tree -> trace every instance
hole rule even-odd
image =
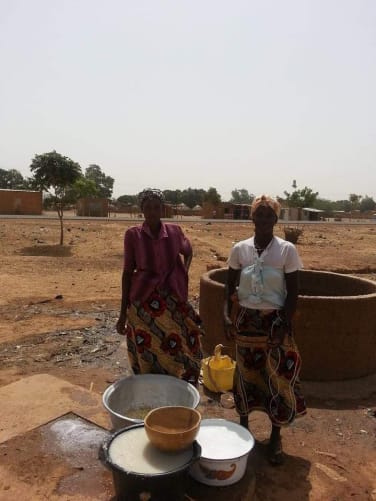
[[[163,190],[166,202],[176,205],[182,203],[186,204],[188,207],[192,208],[197,205],[202,205],[203,200],[206,192],[202,189],[198,189],[189,187],[188,189],[180,190]]]
[[[163,190],[163,194],[165,198],[166,202],[174,206],[183,203],[192,208],[198,205],[202,205],[206,192],[204,189],[190,188],[182,190],[179,189],[173,190],[170,189]],[[118,197],[117,201],[125,205],[130,204],[134,205],[138,203],[138,199],[137,195],[123,195]]]
[[[362,197],[360,204],[360,212],[374,211],[376,207],[376,204],[373,198],[367,195],[364,197]]]
[[[121,196],[117,198],[117,202],[122,205],[137,205],[138,203],[137,195],[121,195]]]
[[[99,166],[95,164],[91,164],[85,171],[85,178],[89,179],[94,181],[98,191],[98,197],[105,198],[111,198],[113,190],[114,180],[111,176],[106,176]]]
[[[176,205],[182,202],[182,194],[181,190],[177,189],[178,190],[163,190],[163,194],[167,203],[172,203],[170,204]]]
[[[318,210],[323,210],[327,216],[330,216],[336,209],[336,203],[330,200],[321,198],[317,198],[315,202],[314,203],[313,208],[320,209]]]
[[[42,190],[48,193],[53,199],[55,207],[57,211],[60,222],[60,245],[63,245],[63,214],[65,205],[67,201],[66,193],[82,175],[81,166],[69,158],[61,155],[55,151],[34,156],[30,168],[33,174],[33,183]]]
[[[78,199],[86,197],[98,197],[98,189],[94,181],[81,176],[74,183],[68,190],[67,188],[66,197],[66,201],[71,203],[75,203]]]
[[[215,206],[216,205],[218,205],[221,201],[221,196],[214,187],[210,187],[207,191],[204,196],[204,201],[210,203]]]
[[[354,193],[350,193],[352,194],[349,194],[349,200],[351,205],[350,214],[351,219],[353,210],[359,210],[360,200],[363,197],[360,195],[358,195]]]
[[[201,189],[193,188],[189,187],[188,189],[184,189],[182,192],[181,201],[187,205],[188,207],[192,208],[198,205],[202,206],[203,201],[205,193],[205,190]]]
[[[249,194],[248,190],[244,189],[239,189],[235,188],[231,193],[232,197],[230,200],[230,202],[238,204],[251,204],[254,198],[254,194]]]
[[[22,175],[18,170],[14,169],[5,170],[0,168],[0,188],[5,189],[25,189],[26,185],[25,180]]]
[[[350,212],[351,210],[351,202],[348,200],[338,200],[334,202],[335,206],[335,210],[338,211]]]
[[[291,193],[284,191],[286,198],[287,203],[289,207],[313,207],[314,204],[319,194],[318,192],[313,192],[309,187],[305,187],[300,190],[297,189]]]

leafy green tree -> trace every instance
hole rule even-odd
[[[353,193],[352,192],[349,196],[349,200],[352,205],[352,206],[354,210],[358,208],[359,208],[360,201],[362,197],[363,196]]]
[[[114,180],[112,177],[108,176],[101,170],[100,166],[95,164],[91,164],[85,171],[85,178],[94,181],[97,188],[98,194],[97,196],[101,198],[111,198],[113,190]]]
[[[182,192],[182,202],[186,204],[188,207],[192,208],[198,205],[202,206],[203,200],[205,194],[205,190],[201,189],[193,188],[189,187],[188,189],[184,189]]]
[[[26,184],[25,180],[22,175],[18,170],[14,169],[5,170],[0,168],[0,188],[5,189],[13,189],[17,190],[26,188]]]
[[[39,187],[35,186],[34,179],[31,177],[25,177],[24,180],[24,189],[27,190],[34,190],[38,188]]]
[[[192,209],[196,205],[202,205],[205,194],[205,190],[201,189],[193,188],[189,187],[188,189],[180,190],[164,190],[163,193],[167,202],[175,205],[183,203]]]
[[[203,200],[206,193],[204,189],[189,188],[182,190],[178,189],[174,190],[168,189],[163,191],[166,202],[175,205],[182,203],[186,204],[188,207],[192,208],[197,205],[202,205]],[[125,205],[129,204],[133,205],[138,203],[137,195],[123,195],[118,197],[117,201]]]
[[[323,210],[326,214],[328,216],[332,215],[332,214],[336,209],[336,203],[333,201],[326,199],[321,198],[317,198],[312,207],[321,210]]]
[[[251,204],[254,198],[254,195],[249,193],[247,189],[239,189],[235,188],[231,193],[232,197],[231,196],[230,202],[238,204]]]
[[[54,205],[57,211],[60,222],[60,245],[63,245],[63,215],[65,206],[68,201],[67,192],[82,175],[81,166],[69,158],[61,155],[55,151],[34,156],[30,168],[33,174],[33,183],[40,189],[48,193],[53,199]]]
[[[0,188],[3,189],[7,189],[8,187],[8,171],[4,169],[0,168]]]
[[[43,196],[43,209],[46,210],[52,210],[55,208],[54,201],[54,197],[53,197],[48,194]]]
[[[348,200],[338,200],[334,202],[334,206],[336,211],[340,211],[349,212],[351,211],[351,202]]]
[[[362,197],[361,201],[360,202],[360,210],[361,212],[374,211],[376,207],[376,204],[373,198],[366,195],[367,196]]]
[[[358,195],[354,193],[350,193],[352,194],[349,194],[349,199],[351,206],[350,211],[351,213],[350,215],[352,218],[352,214],[354,210],[359,210],[360,205],[360,201],[362,197],[361,195]]]
[[[163,190],[163,192],[166,202],[171,204],[176,205],[182,202],[182,194],[181,190]]]
[[[215,187],[210,187],[207,191],[204,196],[204,201],[210,203],[215,206],[215,205],[219,205],[219,204],[221,201],[221,196],[217,191]]]
[[[137,195],[123,195],[117,198],[117,202],[122,205],[137,205],[138,203]]]
[[[299,190],[297,189],[291,193],[284,191],[286,197],[286,201],[289,207],[313,207],[318,196],[319,192],[313,192],[313,190],[307,187],[302,188],[304,189]]]
[[[98,197],[98,189],[94,181],[81,176],[74,183],[69,189],[66,194],[67,196],[67,201],[73,203],[77,202],[78,199],[88,197]]]

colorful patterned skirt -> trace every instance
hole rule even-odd
[[[162,291],[154,291],[145,302],[133,301],[128,310],[128,321],[127,338],[128,354],[131,366],[135,374],[155,373],[172,375],[190,382],[196,385],[199,377],[202,355],[200,336],[202,335],[200,318],[189,303],[179,301],[175,296]]]
[[[280,316],[278,310],[254,310],[242,307],[234,302],[232,317],[237,330],[236,339],[236,358],[237,364],[234,379],[234,398],[238,415],[247,415],[254,410],[260,410],[267,413],[272,423],[277,426],[289,425],[295,418],[306,413],[306,408],[300,385],[299,376],[301,365],[301,359],[290,328],[286,324]],[[273,334],[279,334],[283,340],[279,346],[275,347],[271,346],[269,342]]]

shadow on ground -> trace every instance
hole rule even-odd
[[[269,465],[267,458],[267,448],[268,440],[261,443],[257,441],[253,454],[254,468],[256,472],[256,491],[257,499],[265,501],[271,500],[284,499],[291,501],[304,501],[309,500],[310,492],[312,488],[311,484],[308,478],[311,468],[311,463],[303,458],[286,454],[284,464],[277,467]]]
[[[36,245],[22,248],[19,252],[21,255],[30,256],[37,256],[60,257],[68,257],[72,255],[71,247],[63,245]]]

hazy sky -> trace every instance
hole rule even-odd
[[[29,165],[34,155],[54,150],[79,162],[83,170],[91,163],[99,164],[105,173],[115,178],[114,195],[133,194],[148,186],[164,189],[207,188],[214,186],[226,200],[234,188],[245,188],[255,195],[264,192],[281,196],[295,178],[299,189],[307,186],[333,200],[348,198],[349,192],[376,197],[376,0],[196,0],[0,0],[0,168],[17,169],[25,176],[30,176]]]

